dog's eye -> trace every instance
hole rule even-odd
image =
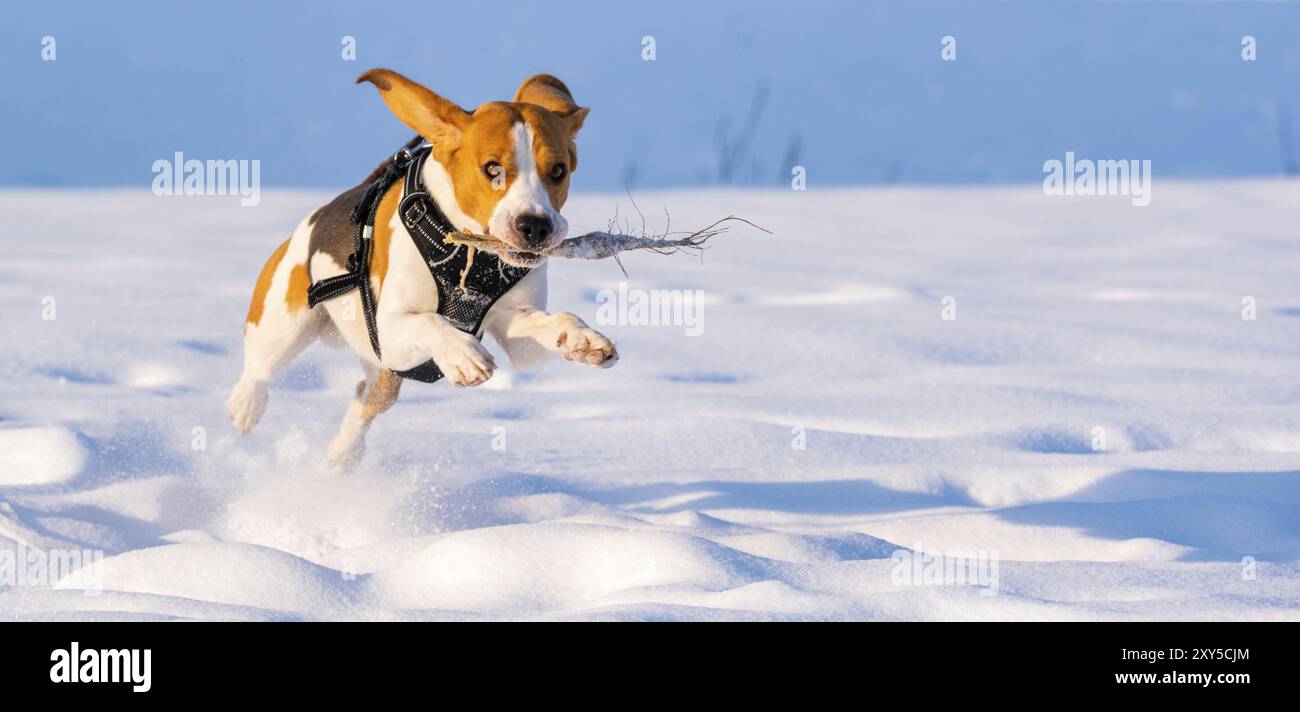
[[[483,165],[483,170],[488,179],[495,179],[503,174],[503,168],[497,161],[491,161]]]
[[[551,168],[550,177],[557,182],[563,179],[567,173],[567,166],[562,163],[557,163]]]

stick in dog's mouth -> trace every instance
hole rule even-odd
[[[533,267],[538,265],[546,259],[547,255],[537,252],[507,249],[496,253],[500,256],[508,263],[520,267]]]
[[[507,256],[507,260],[538,261],[545,257],[559,257],[577,259],[603,259],[616,256],[619,252],[635,250],[649,250],[662,254],[684,251],[703,251],[708,240],[729,230],[733,221],[743,223],[769,234],[771,232],[742,218],[732,215],[721,219],[706,227],[690,233],[631,234],[599,231],[565,239],[545,252],[522,251],[492,236],[462,232],[447,235],[446,242]]]

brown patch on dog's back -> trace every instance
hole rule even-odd
[[[382,199],[376,211],[370,267],[370,274],[376,294],[381,290],[389,262],[389,253],[393,232],[390,221],[397,209],[403,186],[400,181],[390,187]]]
[[[264,266],[258,277],[246,319],[246,323],[256,326],[260,321],[264,308],[266,297],[275,273],[288,248],[290,240],[286,239],[273,253]]]
[[[286,306],[290,312],[299,311],[307,306],[307,293],[310,281],[306,264],[301,263],[293,266],[290,272],[288,287],[285,297]]]

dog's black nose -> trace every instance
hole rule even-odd
[[[522,215],[516,218],[515,227],[519,234],[531,245],[539,245],[545,242],[554,229],[552,222],[548,217],[535,215]]]

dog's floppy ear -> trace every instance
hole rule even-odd
[[[358,77],[356,83],[370,82],[377,87],[391,111],[408,126],[433,143],[451,149],[458,144],[463,130],[470,118],[469,113],[420,84],[396,72],[386,69],[372,69]]]
[[[529,103],[548,109],[564,120],[572,138],[582,126],[589,112],[588,108],[578,106],[566,85],[560,79],[548,74],[537,74],[525,80],[516,93],[514,101],[518,103]]]

